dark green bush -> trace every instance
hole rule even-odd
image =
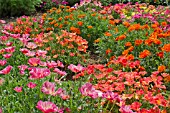
[[[43,1],[39,0],[0,0],[0,17],[13,16],[28,15],[29,15],[36,11],[36,6],[37,6]]]
[[[80,0],[67,0],[69,6],[73,6],[75,4],[80,2]]]

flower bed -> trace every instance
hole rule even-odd
[[[37,19],[32,17],[24,16],[17,18],[15,22],[4,24],[4,21],[0,21],[4,25],[0,33],[0,95],[0,113],[28,112],[35,113],[41,112],[46,113],[56,112],[61,113],[65,112],[72,113],[82,112],[85,113],[101,113],[105,112],[116,113],[170,113],[170,35],[169,7],[161,6],[156,7],[144,4],[117,4],[113,6],[104,7],[98,2],[83,2],[73,7],[65,6],[61,6],[57,8],[53,8],[44,13],[41,18]],[[96,56],[93,60],[101,59],[99,63],[89,62],[92,54]]]

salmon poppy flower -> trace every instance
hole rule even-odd
[[[152,54],[150,52],[149,50],[145,50],[141,52],[139,56],[139,58],[144,58]]]
[[[166,68],[164,65],[160,65],[162,66],[158,66],[158,71],[160,72],[164,72]]]

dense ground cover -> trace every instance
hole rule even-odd
[[[65,112],[72,113],[82,112],[83,113],[103,113],[107,112],[114,113],[170,113],[170,35],[170,11],[168,6],[155,6],[137,3],[135,4],[119,4],[107,6],[102,6],[101,2],[81,1],[82,2],[72,7],[68,6],[60,6],[57,8],[53,8],[44,13],[41,18],[25,16],[16,19],[16,21],[5,24],[5,21],[0,21],[3,26],[0,32],[0,112],[9,113],[37,113],[41,112],[46,113],[56,112],[61,113]],[[91,61],[91,55],[95,56],[94,60],[100,59],[99,62]]]

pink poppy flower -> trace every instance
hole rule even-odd
[[[21,48],[20,51],[24,54],[28,53],[30,51],[26,48]]]
[[[39,65],[42,66],[47,66],[47,63],[45,62],[40,61]]]
[[[20,71],[20,74],[23,75],[26,73],[24,72],[26,68],[27,70],[28,66],[26,65],[22,65],[18,66],[18,67]]]
[[[62,88],[58,88],[57,92],[56,90],[56,95],[59,95],[60,96],[65,94],[65,92]]]
[[[21,65],[17,67],[20,69],[18,70],[24,70],[28,68],[28,66],[26,65]]]
[[[6,46],[12,46],[13,42],[8,42],[7,41]]]
[[[32,76],[29,77],[29,79],[38,79],[43,78],[50,75],[50,70],[46,68],[32,68],[30,72],[28,73]]]
[[[32,66],[36,67],[40,62],[40,58],[31,58],[28,60],[28,64],[31,66]]]
[[[57,60],[58,67],[64,67],[63,63],[61,61]]]
[[[110,100],[121,100],[118,94],[115,93],[111,91],[106,91],[108,92],[103,93],[102,97],[107,99]]]
[[[0,113],[3,113],[2,110],[1,106],[0,109]]]
[[[5,51],[11,53],[15,52],[15,47],[9,47],[5,48]]]
[[[16,87],[13,89],[17,92],[22,92],[22,87]]]
[[[7,59],[11,57],[13,55],[11,54],[3,54],[3,57]]]
[[[0,54],[3,54],[5,51],[5,49],[0,49]]]
[[[35,52],[33,51],[28,51],[28,53],[24,54],[29,57],[34,57],[35,56]]]
[[[48,51],[38,50],[36,52],[36,56],[38,57],[42,56],[44,58],[46,56],[47,52]]]
[[[9,65],[7,67],[0,71],[0,74],[6,74],[10,73],[10,72],[13,67]]]
[[[9,38],[8,36],[0,36],[0,40],[3,42],[7,41]]]
[[[7,22],[4,20],[0,20],[1,25],[2,24],[5,24]]]
[[[84,84],[80,89],[79,87],[79,91],[80,91],[82,95],[87,96],[89,96],[94,99],[95,98],[102,97],[103,93],[100,91],[95,89],[91,83],[88,83]]]
[[[33,89],[34,88],[38,85],[32,82],[29,82],[27,85],[28,87]]]
[[[58,112],[59,108],[53,103],[49,101],[46,101],[44,102],[40,100],[41,101],[38,101],[36,108],[43,112],[43,113],[47,113]]]
[[[72,64],[71,63],[68,67],[68,69],[72,70],[71,71],[76,73],[84,70],[85,68],[79,64],[77,66]]]
[[[3,83],[5,82],[5,79],[4,78],[0,78],[0,86],[4,84]]]
[[[44,94],[47,94],[55,96],[56,94],[55,87],[55,83],[49,82],[47,81],[43,83],[41,90]]]
[[[7,62],[6,60],[0,60],[0,66],[4,66]]]
[[[57,73],[62,76],[64,76],[68,74],[64,71],[62,71],[57,68],[56,67],[53,71]]]
[[[130,107],[131,106],[125,105],[124,105],[120,107],[119,111],[122,113],[135,113],[137,112],[133,112]]]
[[[58,64],[54,61],[50,61],[52,62],[47,61],[47,64],[48,68],[53,68],[57,66]]]
[[[38,47],[37,46],[34,42],[28,42],[26,46],[26,47],[30,49],[34,49]]]

